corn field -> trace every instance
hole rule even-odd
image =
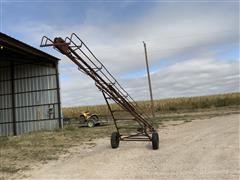
[[[158,100],[154,100],[154,110],[156,113],[159,112],[168,112],[187,111],[191,111],[199,109],[210,108],[222,107],[227,106],[239,106],[240,104],[240,93],[230,93],[228,94],[222,94],[206,96],[190,97],[173,98],[167,99]],[[73,107],[63,108],[63,113],[65,117],[68,117],[77,118],[81,112],[88,111],[92,113],[95,113],[103,116],[107,116],[110,114],[106,105],[96,105],[94,106],[87,106]],[[146,113],[150,113],[151,108],[151,104],[150,101],[139,101],[137,102],[141,109],[143,109]],[[112,109],[120,109],[117,104],[111,104]]]

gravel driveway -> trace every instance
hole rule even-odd
[[[47,179],[125,179],[174,179],[178,180],[185,179],[197,179],[201,180],[206,179],[210,180],[214,179],[218,180],[223,179],[239,179],[239,114],[224,116],[203,120],[198,120],[178,125],[172,125],[159,129],[160,139],[160,150],[152,150],[151,142],[120,142],[119,149],[111,149],[108,138],[97,140],[71,149],[71,153],[63,156],[57,161],[50,162],[41,167],[32,170],[25,173],[25,178],[42,180]]]

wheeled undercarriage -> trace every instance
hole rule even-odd
[[[116,130],[111,136],[111,148],[117,148],[120,141],[151,141],[153,149],[159,149],[159,137],[157,132],[153,126],[153,123],[150,117],[142,112],[144,112],[137,104],[132,98],[123,88],[113,76],[100,61],[90,50],[82,40],[74,33],[64,39],[60,37],[57,37],[52,40],[44,35],[42,38],[40,47],[44,47],[51,46],[69,58],[73,62],[77,65],[78,69],[85,74],[95,81],[95,84],[102,93],[107,105],[113,120]],[[114,110],[110,101],[115,102],[120,108]],[[120,112],[125,112],[126,116],[118,115],[116,114]]]

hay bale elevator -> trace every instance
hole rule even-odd
[[[41,130],[52,130],[61,127],[61,111],[60,94],[58,70],[58,59],[52,56],[30,46],[7,35],[0,32],[0,136],[18,135],[23,133]]]

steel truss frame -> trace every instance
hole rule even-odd
[[[69,58],[73,62],[77,65],[79,70],[88,76],[95,81],[95,84],[102,93],[113,120],[118,135],[119,141],[151,141],[156,144],[154,149],[158,149],[158,135],[152,124],[150,117],[143,113],[143,111],[137,104],[133,99],[123,88],[113,76],[107,69],[80,38],[74,33],[72,33],[71,36],[64,39],[60,37],[57,37],[52,40],[44,35],[41,41],[40,47],[46,47],[51,46],[55,49]],[[122,134],[119,125],[119,121],[130,120],[137,122],[138,126],[135,133],[126,135]],[[115,112],[119,110],[113,110],[110,103],[110,100],[114,101],[122,110],[128,112],[132,117],[131,119],[117,118],[116,119]]]

